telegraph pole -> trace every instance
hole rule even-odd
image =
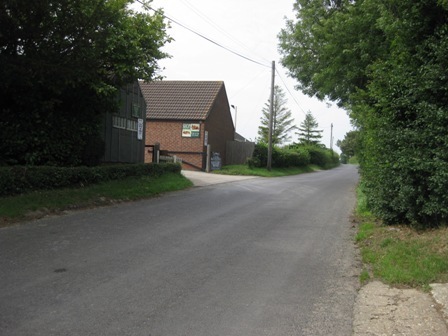
[[[273,120],[274,98],[274,94],[275,72],[275,61],[272,61],[272,66],[271,87],[270,107],[269,122],[269,128],[268,147],[267,168],[270,171],[272,167],[272,146],[273,124]]]
[[[331,129],[330,144],[330,149],[333,156],[333,123],[331,123]]]

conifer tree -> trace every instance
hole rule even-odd
[[[318,124],[316,120],[313,116],[310,111],[308,111],[303,122],[301,123],[299,129],[298,127],[299,132],[297,132],[298,138],[300,144],[309,145],[315,145],[319,144],[322,137],[322,130],[318,130]]]
[[[288,142],[291,138],[289,132],[296,128],[294,124],[294,120],[291,116],[291,111],[286,106],[287,100],[283,91],[279,86],[274,86],[273,124],[272,141],[273,145],[280,145]],[[258,142],[268,143],[269,137],[269,126],[270,104],[270,98],[265,105],[262,110],[261,125],[258,130]]]

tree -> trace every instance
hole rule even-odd
[[[341,150],[342,154],[348,159],[352,157],[357,153],[359,144],[358,143],[359,131],[355,130],[347,132],[343,140],[339,140],[335,143]]]
[[[299,143],[305,145],[318,145],[322,137],[321,133],[324,131],[318,129],[318,124],[316,120],[313,116],[310,111],[308,111],[303,122],[301,123],[299,129],[298,127],[299,132],[297,133],[298,137]]]
[[[285,106],[287,102],[285,94],[279,86],[275,86],[274,89],[273,121],[272,141],[273,145],[280,145],[289,141],[290,137],[289,133],[297,127],[293,124],[294,120],[291,116],[291,111]],[[259,137],[258,142],[268,143],[269,137],[269,127],[270,105],[270,98],[262,109],[261,126],[259,126],[258,133]]]
[[[339,106],[345,107],[350,101],[351,95],[360,88],[364,88],[368,82],[368,76],[367,67],[384,53],[387,46],[383,32],[378,28],[379,6],[373,1],[353,1],[349,0],[333,1],[311,0],[297,0],[294,7],[296,11],[296,20],[287,21],[286,26],[279,35],[280,44],[279,49],[282,55],[281,63],[289,70],[289,75],[298,80],[298,88],[308,95],[337,102]]]
[[[152,15],[136,13],[127,8],[132,0],[48,0],[44,1],[4,0],[0,5],[0,19],[2,26],[0,37],[0,127],[0,163],[74,165],[82,163],[83,151],[99,137],[100,118],[103,112],[117,109],[116,93],[119,87],[138,78],[150,80],[157,75],[157,61],[168,56],[159,49],[170,40],[166,33],[166,25],[161,14]]]
[[[408,223],[427,226],[439,225],[448,221],[448,178],[448,139],[445,134],[448,123],[448,77],[444,76],[448,63],[446,56],[448,52],[448,2],[444,0],[436,1],[417,0],[413,1],[392,0],[388,1],[366,0],[359,1],[343,0],[333,5],[321,0],[297,0],[295,6],[297,20],[288,22],[286,28],[279,34],[283,65],[288,68],[291,76],[299,81],[298,87],[308,94],[335,101],[349,110],[354,123],[359,131],[359,159],[363,184],[372,212],[388,223]]]

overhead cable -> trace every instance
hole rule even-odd
[[[257,61],[243,55],[226,47],[215,41],[198,32],[171,18],[162,12],[154,9],[147,4],[140,0],[135,0],[142,5],[145,9],[154,11],[156,13],[173,22],[187,30],[215,45],[220,47],[231,53],[256,64],[261,65],[261,66],[270,68],[270,66]]]
[[[302,107],[298,102],[292,93],[289,89],[288,85],[285,82],[278,70],[276,68],[276,74],[277,72],[278,76],[281,80],[284,86],[289,93],[291,97],[292,97],[294,101],[300,109],[305,116],[306,114]]]

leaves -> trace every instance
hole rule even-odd
[[[275,145],[280,145],[289,141],[290,137],[289,133],[297,127],[293,124],[294,120],[291,116],[291,111],[286,106],[287,101],[285,97],[285,94],[279,86],[275,86],[274,89],[273,121],[272,142]],[[270,106],[270,98],[263,108],[262,112],[261,123],[258,130],[259,142],[268,143],[269,137],[269,128]]]
[[[445,1],[405,1],[397,0],[379,1],[375,0],[343,1],[330,8],[320,0],[298,1],[295,8],[297,12],[296,22],[289,21],[279,36],[283,56],[282,63],[290,70],[290,75],[299,81],[299,87],[307,94],[336,101],[350,110],[350,115],[359,130],[359,160],[369,204],[376,215],[388,223],[408,223],[429,226],[439,225],[448,221],[448,197],[445,191],[448,186],[448,138],[445,133],[448,126],[448,79],[446,75],[448,46],[448,8]],[[347,151],[348,138],[338,144]]]
[[[300,144],[309,145],[318,145],[322,136],[322,130],[318,130],[318,124],[313,116],[309,110],[306,114],[305,118],[298,129],[299,130],[298,134],[297,132],[298,138]]]
[[[41,1],[5,0],[0,5],[0,21],[3,27],[0,36],[0,117],[0,164],[8,163],[64,165],[76,165],[81,163],[84,149],[88,143],[98,137],[101,115],[106,111],[115,111],[117,107],[116,95],[117,89],[137,79],[150,80],[158,76],[158,61],[168,56],[160,48],[171,40],[166,33],[166,25],[161,14],[152,15],[132,12],[127,6],[131,0],[45,0]]]

